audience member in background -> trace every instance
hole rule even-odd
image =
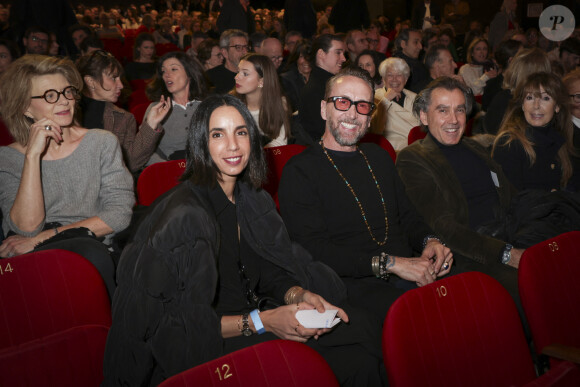
[[[34,54],[47,55],[49,47],[49,35],[48,31],[41,27],[34,26],[27,29],[22,40],[24,48],[25,54]]]
[[[251,46],[248,51],[252,51],[256,53],[261,54],[262,52],[262,45],[263,41],[267,38],[267,35],[262,32],[255,32],[250,35],[249,39]]]
[[[146,33],[153,34],[155,31],[155,20],[152,14],[148,13],[143,15],[141,22],[141,27],[140,25],[136,32],[137,34]]]
[[[312,3],[310,0],[286,0],[284,4],[284,12],[283,19],[288,31],[291,32],[299,32],[301,40],[303,37],[309,39],[315,34],[317,26],[316,12]],[[292,47],[284,49],[289,52],[292,51]],[[287,32],[286,37],[289,36]]]
[[[55,56],[59,55],[59,48],[60,46],[58,42],[56,34],[54,32],[50,32],[49,35],[49,46],[48,55],[51,56]]]
[[[135,173],[141,170],[154,151],[159,138],[164,134],[159,124],[170,109],[162,109],[163,104],[158,104],[156,109],[152,110],[137,132],[135,117],[130,113],[120,108],[115,105],[123,88],[121,77],[123,69],[120,63],[110,54],[104,51],[96,51],[89,55],[81,57],[77,63],[77,67],[86,84],[80,104],[82,115],[82,126],[90,129],[95,128],[101,128],[109,131],[116,135],[120,142],[123,153],[125,164],[131,172]]]
[[[191,16],[184,14],[181,20],[181,27],[178,33],[177,31],[178,41],[178,46],[182,51],[191,45],[192,35],[191,27],[193,20]]]
[[[367,131],[373,107],[373,94],[372,81],[366,71],[356,67],[348,67],[330,79],[320,110],[326,121],[326,129],[321,140],[294,157],[285,165],[279,189],[280,209],[291,238],[306,248],[314,258],[331,266],[346,284],[351,304],[366,308],[381,325],[390,304],[405,290],[430,283],[450,272],[452,261],[450,251],[442,245],[411,204],[388,152],[374,144],[358,143]]]
[[[498,76],[487,81],[483,90],[482,101],[482,110],[487,111],[491,102],[497,93],[501,91],[504,80],[504,73],[513,58],[524,46],[521,42],[510,39],[502,41],[494,53],[494,58],[498,68]]]
[[[254,32],[254,25],[252,22],[253,16],[250,7],[250,0],[223,0],[219,15],[217,19],[217,26],[222,35],[226,30],[231,29],[241,30],[247,34],[250,34]]]
[[[288,98],[292,111],[297,111],[301,103],[301,94],[302,90],[308,81],[312,70],[311,64],[309,59],[311,44],[308,40],[297,44],[288,58],[285,70],[280,76],[280,81],[285,94]]]
[[[153,35],[156,44],[164,44],[169,43],[174,44],[176,47],[179,43],[177,35],[173,31],[171,18],[167,17],[163,17],[159,22],[159,28],[154,31],[152,35]]]
[[[456,35],[462,38],[468,29],[468,16],[470,12],[469,2],[464,0],[451,0],[445,3],[443,11],[443,23],[447,24],[451,24]]]
[[[128,80],[130,81],[138,79],[150,79],[155,75],[156,67],[156,63],[155,56],[156,58],[155,39],[150,33],[141,33],[136,37],[133,49],[133,61],[128,63],[125,67],[125,74]]]
[[[495,51],[499,44],[504,38],[505,34],[510,30],[518,29],[518,23],[516,17],[517,0],[503,0],[503,2],[499,12],[497,12],[491,22],[488,37],[491,51]]]
[[[0,75],[5,72],[11,63],[15,60],[19,58],[19,51],[17,45],[12,41],[5,39],[0,39]]]
[[[465,83],[463,79],[460,75],[454,74],[457,66],[447,46],[443,44],[436,44],[429,48],[425,56],[425,65],[430,73],[429,83],[438,78],[444,76],[453,78],[463,83]],[[424,85],[426,87],[428,83]]]
[[[484,86],[488,80],[497,76],[497,67],[493,61],[489,57],[490,52],[488,42],[482,38],[477,38],[471,42],[467,50],[467,63],[459,69],[459,75],[461,75],[467,85],[476,97],[482,95]]]
[[[382,62],[379,67],[379,72],[384,81],[384,87],[375,91],[374,98],[376,109],[372,116],[371,125],[371,132],[384,135],[397,152],[408,145],[408,135],[411,129],[420,124],[418,119],[414,115],[412,109],[416,94],[411,91],[404,88],[410,73],[410,69],[406,62],[399,58],[391,57]]]
[[[534,27],[529,27],[525,32],[526,38],[526,42],[525,47],[528,48],[538,47],[539,41],[539,33],[538,29]]]
[[[97,36],[101,39],[105,38],[108,39],[118,39],[122,41],[124,38],[122,31],[119,25],[117,24],[115,19],[110,13],[102,12],[100,15],[101,28],[96,30]]]
[[[74,45],[73,50],[69,55],[70,59],[76,60],[80,55],[80,45],[84,39],[90,36],[95,36],[94,32],[89,26],[78,24],[76,24],[69,28],[69,33],[72,39]]]
[[[154,114],[157,118],[157,111],[165,105],[169,107],[170,111],[160,123],[164,131],[155,151],[146,165],[168,160],[184,158],[187,138],[187,129],[192,116],[199,104],[205,97],[207,93],[207,86],[203,68],[198,60],[190,58],[185,53],[178,51],[168,53],[161,57],[157,65],[156,75],[153,80],[148,86],[148,95],[151,100],[156,101],[149,106],[146,112],[144,121],[150,122],[149,114]],[[157,131],[162,129],[156,126]]]
[[[486,133],[496,135],[503,120],[509,104],[513,97],[515,90],[526,82],[530,75],[539,72],[551,72],[551,66],[550,61],[546,53],[537,47],[532,49],[525,49],[518,51],[509,64],[503,75],[504,79],[501,90],[493,98],[484,117],[483,128]]]
[[[432,45],[439,43],[439,36],[438,38],[439,29],[433,27],[422,31],[421,33],[422,37],[421,41],[422,49],[419,58],[422,61],[424,61],[424,55]]]
[[[431,2],[431,0],[422,0],[424,1],[417,2],[414,7],[412,13],[411,23],[411,27],[417,30],[424,30],[432,27],[440,23],[441,19],[441,14],[439,6],[435,3]]]
[[[551,73],[543,72],[530,75],[525,82],[517,88],[493,145],[492,154],[495,161],[499,163],[509,180],[518,190],[529,189],[539,189],[547,192],[566,188],[574,172],[570,158],[573,153],[573,126],[571,122],[569,103],[570,99],[560,78]]]
[[[573,146],[576,153],[572,158],[573,168],[575,172],[573,176],[575,177],[574,181],[572,182],[577,189],[580,190],[580,114],[580,69],[577,69],[567,74],[563,79],[563,81],[570,99],[570,106],[571,118],[574,130],[573,131]]]
[[[438,42],[446,46],[450,52],[452,56],[454,61],[459,62],[459,57],[455,45],[455,35],[454,31],[450,28],[443,28],[438,34]]]
[[[117,138],[107,131],[82,128],[74,119],[78,90],[82,89],[82,79],[71,60],[37,55],[27,55],[14,62],[2,76],[0,83],[0,96],[2,117],[16,142],[0,149],[0,206],[4,216],[2,228],[7,237],[0,247],[0,257],[9,257],[26,253],[36,249],[61,248],[79,253],[93,263],[102,276],[111,297],[115,288],[115,266],[107,247],[96,238],[105,237],[105,243],[110,243],[114,233],[120,232],[129,225],[134,202],[133,179],[123,163],[121,151]]]
[[[98,38],[96,36],[90,36],[84,39],[83,40],[80,45],[80,52],[81,56],[83,55],[87,55],[95,51],[100,50],[104,50],[104,45],[102,41]]]
[[[215,67],[206,72],[214,88],[214,93],[219,94],[227,93],[234,88],[235,84],[234,78],[238,71],[238,65],[241,57],[245,55],[248,51],[248,34],[240,30],[232,29],[228,29],[221,34],[219,43],[222,54],[225,60],[223,64]]]
[[[580,64],[580,40],[574,37],[570,37],[560,43],[559,54],[560,61],[564,68],[565,74],[566,74],[576,69]]]
[[[314,65],[307,84],[303,88],[300,96],[301,104],[299,107],[299,113],[300,123],[313,142],[318,140],[324,132],[324,121],[320,115],[320,104],[324,97],[326,84],[327,80],[339,72],[345,61],[345,45],[342,39],[336,35],[325,34],[316,38],[313,43],[309,62]]]
[[[305,343],[319,352],[326,359],[342,386],[380,386],[383,382],[379,375],[381,366],[379,325],[369,332],[371,324],[351,309],[344,310],[333,305],[317,294],[319,289],[335,298],[344,291],[344,286],[330,268],[313,261],[307,252],[292,242],[269,194],[260,188],[266,177],[266,167],[257,126],[244,104],[232,95],[211,96],[201,104],[192,119],[188,136],[187,166],[182,183],[156,203],[138,227],[134,240],[126,248],[119,267],[119,287],[112,304],[113,323],[107,340],[104,364],[104,385],[156,385],[173,375],[236,350],[269,340],[283,339]],[[338,317],[352,324],[341,323],[337,329],[307,329],[296,320],[296,310],[313,310],[338,309]],[[272,303],[262,303],[267,297]]]
[[[359,55],[354,61],[354,65],[368,71],[370,75],[374,82],[375,90],[379,89],[383,87],[383,80],[378,70],[381,63],[382,62],[380,53],[374,50],[363,50]]]
[[[275,66],[267,56],[251,53],[245,56],[240,60],[238,73],[235,78],[236,84],[232,94],[239,98],[245,103],[258,126],[262,139],[263,145],[269,147],[286,145],[288,140],[290,128],[289,121],[289,108],[286,100],[283,96]]]
[[[208,38],[207,34],[204,33],[200,31],[196,31],[191,35],[190,40],[191,40],[186,47],[190,47],[186,50],[186,53],[191,56],[197,56],[197,50],[199,46],[202,42]]]
[[[290,30],[286,35],[285,38],[284,53],[285,57],[286,57],[291,54],[294,49],[298,43],[300,43],[303,39],[303,38],[302,34],[298,31],[294,31]]]
[[[397,50],[392,56],[405,60],[411,70],[410,76],[407,82],[406,88],[416,93],[417,93],[424,84],[429,75],[426,68],[422,62],[418,59],[422,49],[421,38],[421,32],[413,29],[402,29],[396,37],[395,44]]]
[[[348,54],[348,59],[347,57],[349,63],[354,63],[355,60],[360,53],[365,50],[368,50],[369,46],[366,36],[364,32],[360,30],[350,30],[346,35],[345,41]]]
[[[262,42],[261,53],[270,59],[274,65],[277,72],[279,70],[283,60],[283,52],[282,45],[279,39],[271,37],[266,39]]]
[[[224,59],[219,46],[219,42],[214,39],[206,39],[198,45],[197,54],[197,58],[204,67],[206,71],[223,64]]]
[[[377,51],[385,55],[389,44],[389,39],[382,34],[385,33],[383,25],[378,19],[371,20],[366,36],[369,43],[369,48]],[[379,42],[375,42],[376,39]]]

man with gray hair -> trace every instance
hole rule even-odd
[[[332,267],[345,282],[351,304],[363,307],[382,323],[389,305],[406,289],[430,283],[449,272],[453,259],[451,253],[440,241],[419,215],[409,201],[389,154],[375,144],[358,143],[368,129],[373,108],[373,83],[367,71],[349,66],[328,80],[319,112],[326,123],[324,133],[319,141],[291,159],[284,168],[279,189],[280,210],[291,238],[307,249],[313,257]]]
[[[397,169],[406,188],[407,195],[432,229],[443,238],[454,254],[458,272],[479,271],[487,273],[502,283],[517,301],[517,270],[523,249],[517,248],[497,237],[487,235],[483,230],[497,219],[505,218],[515,191],[498,164],[494,162],[486,148],[473,139],[463,137],[467,117],[472,107],[468,89],[464,83],[450,77],[438,77],[417,95],[413,109],[424,128],[428,130],[427,136],[402,150],[397,157]]]
[[[214,88],[215,94],[222,94],[228,92],[235,87],[235,77],[238,71],[238,67],[241,57],[245,55],[248,51],[248,34],[240,30],[230,29],[223,32],[220,36],[219,46],[224,59],[224,63],[207,71],[207,74]]]

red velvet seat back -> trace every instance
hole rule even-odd
[[[134,116],[139,127],[142,123],[146,112],[150,104],[150,102],[146,102],[141,104],[140,104],[133,107],[130,111]]]
[[[153,164],[144,169],[139,178],[137,184],[137,196],[138,204],[148,206],[158,197],[170,189],[179,184],[179,179],[185,170],[186,164],[185,159],[173,160]]]
[[[302,152],[306,147],[302,145],[292,144],[283,146],[264,148],[266,160],[268,164],[268,178],[263,187],[272,197],[276,203],[278,208],[278,189],[283,169],[288,160],[294,156]]]
[[[535,346],[538,353],[547,345],[556,343],[580,348],[580,231],[566,233],[528,248],[521,258],[518,275],[521,302],[528,320]]]
[[[69,329],[46,337],[13,347],[0,350],[0,386],[35,386],[84,387],[99,386],[103,379],[103,359],[108,327],[100,325],[89,325]]]
[[[157,56],[161,57],[167,53],[176,51],[180,51],[179,47],[176,45],[172,43],[159,43],[155,45]]]
[[[178,374],[162,383],[159,387],[202,386],[218,386],[222,387],[235,386],[260,387],[270,386],[283,387],[329,387],[338,386],[335,376],[325,360],[315,351],[304,344],[283,340],[273,340],[242,349],[217,359]]]
[[[396,160],[396,152],[391,144],[384,136],[377,134],[371,133],[367,133],[359,142],[366,143],[375,143],[388,152],[394,163]]]
[[[482,273],[470,272],[449,277],[423,287],[408,291],[395,302],[388,311],[383,328],[383,347],[384,359],[391,386],[462,386],[501,386],[522,385],[533,380],[536,375],[515,305],[508,293],[496,280]]]
[[[427,133],[423,131],[422,130],[421,126],[417,126],[412,128],[408,135],[408,145],[410,145],[414,142],[418,140],[422,139],[426,137]]]
[[[83,257],[75,253],[62,250],[47,250],[0,260],[0,343],[0,348],[10,347],[77,326],[92,324],[111,326],[110,302],[103,280],[93,265]]]

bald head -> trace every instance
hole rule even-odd
[[[261,51],[262,55],[269,57],[277,69],[279,68],[282,62],[283,58],[283,50],[281,42],[275,38],[267,38],[262,42]]]

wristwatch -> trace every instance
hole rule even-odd
[[[252,335],[253,333],[250,328],[249,321],[249,313],[244,313],[242,316],[242,334],[247,337]]]
[[[501,264],[508,264],[511,258],[511,251],[513,247],[511,244],[507,243],[506,244],[505,249],[504,249],[501,262],[503,263]]]

